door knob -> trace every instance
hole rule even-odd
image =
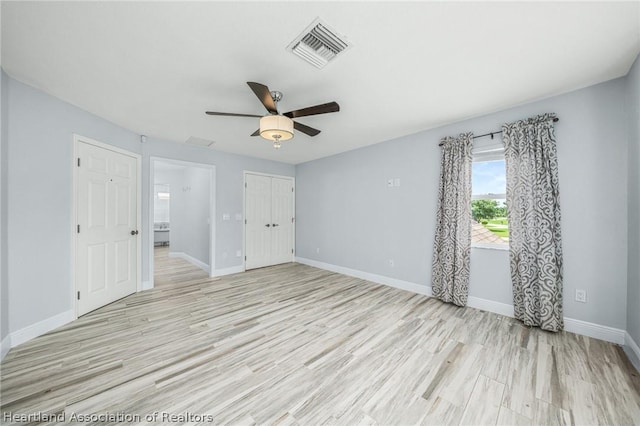
[[[264,225],[267,227],[268,227],[272,226],[269,224]]]
[[[131,233],[132,237],[134,235],[138,235],[139,231],[137,230],[132,230]]]
[[[271,226],[275,227],[279,226],[279,224],[274,224]]]

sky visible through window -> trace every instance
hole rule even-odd
[[[473,194],[506,194],[505,160],[498,160],[498,161],[476,162],[472,162],[472,188]]]
[[[472,163],[472,192],[476,198],[472,202],[472,212],[475,223],[472,227],[472,242],[475,244],[508,246],[509,230],[506,214],[506,200],[501,195],[506,193],[506,172],[504,159],[494,161],[477,161]]]

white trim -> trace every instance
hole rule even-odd
[[[279,175],[268,173],[256,172],[247,170],[243,170],[245,176],[247,174],[260,175],[258,176],[272,177],[286,179],[293,179],[295,182],[295,177],[291,176]]]
[[[8,334],[0,343],[0,361],[5,358],[5,357],[11,348],[11,334]]]
[[[75,314],[75,310],[71,309],[38,322],[16,331],[10,334],[10,340],[12,348],[66,324],[72,321],[76,318]]]
[[[216,191],[217,193],[216,182],[217,177],[216,173],[217,169],[214,165],[210,170],[209,207],[209,233],[210,231],[209,240],[209,277],[214,277],[213,273],[215,269],[216,259],[216,234],[217,224],[216,201]]]
[[[513,318],[514,316],[514,310],[513,305],[494,301],[473,296],[468,296],[467,306],[477,309],[494,313]]]
[[[509,251],[509,244],[508,242],[502,243],[476,243],[472,242],[471,244],[471,248],[476,249],[485,249],[492,250],[505,251]]]
[[[142,290],[148,290],[153,289],[153,284],[148,280],[142,282]]]
[[[231,267],[214,270],[212,274],[213,277],[218,277],[228,275],[245,272],[244,266],[243,265],[239,265],[237,266]]]
[[[564,320],[565,325],[564,330],[570,332],[618,344],[623,345],[625,341],[625,331],[620,329],[575,319],[565,317]]]
[[[330,264],[306,258],[296,257],[294,261],[307,265],[354,277],[377,283],[427,296],[432,296],[431,287],[380,275],[352,269],[340,266]]]
[[[77,158],[78,144],[83,143],[94,146],[114,152],[134,158],[136,162],[137,171],[136,176],[137,195],[136,200],[136,227],[141,233],[137,239],[136,268],[136,292],[142,291],[142,194],[143,190],[142,185],[142,155],[114,146],[74,133],[73,135],[72,180],[72,212],[73,220],[71,230],[72,235],[71,242],[71,296],[74,318],[78,318],[78,301],[76,295],[78,290],[76,280],[76,267],[75,263],[77,255],[77,186],[78,175]]]
[[[640,348],[628,332],[625,332],[625,344],[624,349],[630,360],[637,370],[640,371]]]
[[[210,266],[205,263],[183,252],[169,252],[169,257],[176,258],[180,258],[187,261],[209,273],[210,273]]]
[[[295,257],[296,262],[373,282],[432,297],[431,287],[397,279],[339,266],[301,257]],[[574,333],[622,345],[625,343],[625,331],[620,329],[610,327],[575,319],[564,317],[565,331]],[[510,317],[514,317],[513,305],[470,296],[467,305],[474,308]]]

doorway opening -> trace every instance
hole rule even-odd
[[[152,157],[150,164],[150,193],[149,214],[151,227],[150,238],[150,255],[149,260],[150,268],[149,287],[153,287],[155,279],[154,274],[160,264],[167,265],[167,258],[181,258],[202,269],[211,277],[215,269],[215,166],[211,165],[170,159]]]

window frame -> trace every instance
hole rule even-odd
[[[497,141],[491,138],[489,142],[483,141],[474,141],[474,145],[472,153],[472,163],[478,163],[505,160],[504,147],[501,140]],[[490,249],[492,250],[509,251],[509,240],[502,243],[488,243],[474,242],[472,238],[471,244],[471,248]],[[471,201],[485,199],[502,200],[506,200],[506,192],[498,194],[491,193],[483,194],[473,194],[473,187]],[[472,182],[473,180],[473,165],[472,167]],[[505,177],[506,175],[506,163],[505,165]]]

